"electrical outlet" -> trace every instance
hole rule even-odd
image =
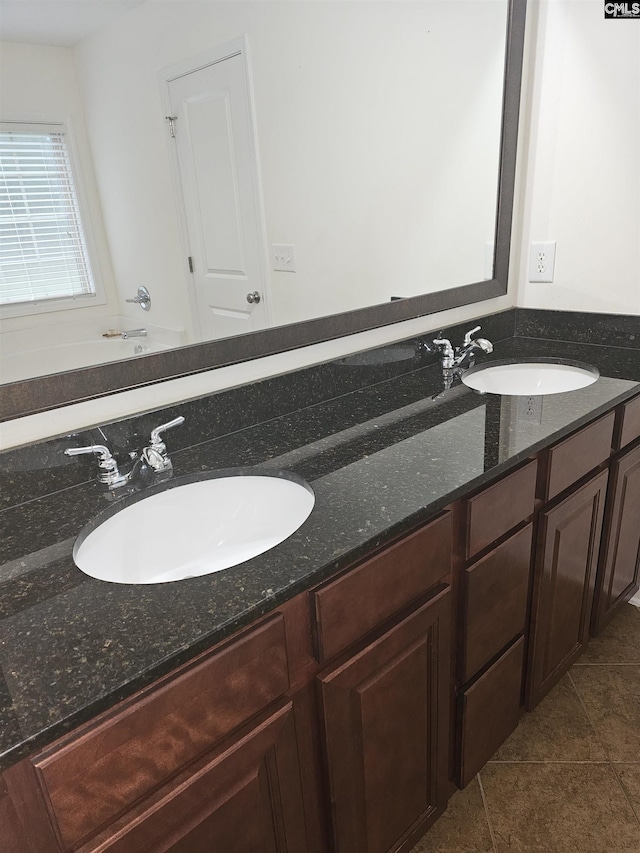
[[[295,247],[291,244],[272,244],[271,248],[272,264],[273,271],[296,272],[295,255]]]
[[[553,282],[554,278],[555,257],[556,251],[556,241],[548,242],[532,243],[531,247],[529,263],[529,281],[534,282]]]
[[[520,397],[518,401],[518,419],[539,424],[542,424],[542,407],[543,397],[538,395]]]

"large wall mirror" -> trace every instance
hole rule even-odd
[[[107,0],[84,5],[119,11],[90,33],[64,36],[61,15],[47,37],[45,8],[75,6],[70,0],[2,0],[0,118],[4,123],[63,122],[69,127],[71,155],[82,178],[80,199],[102,297],[79,298],[63,311],[45,300],[23,310],[10,305],[0,320],[2,420],[303,346],[506,294],[526,0],[145,0]],[[142,285],[152,294],[150,311],[131,301]],[[148,333],[123,341],[114,334],[142,328]],[[28,21],[40,20],[41,33],[30,41]]]

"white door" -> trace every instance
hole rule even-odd
[[[238,53],[168,80],[171,126],[175,139],[189,244],[194,292],[191,302],[197,315],[194,319],[202,340],[216,339],[261,329],[269,324],[269,302],[264,231],[262,225],[255,142],[245,63],[242,53]]]

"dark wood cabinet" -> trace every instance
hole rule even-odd
[[[619,607],[633,596],[639,587],[640,563],[640,444],[611,462],[610,478],[602,546],[598,571],[591,628],[591,633],[595,636],[611,619]]]
[[[287,701],[221,752],[201,762],[167,790],[152,798],[151,802],[123,825],[111,826],[107,839],[92,844],[86,849],[100,853],[208,853],[219,850],[229,853],[305,853],[307,845],[292,705]]]
[[[319,677],[324,725],[335,847],[337,853],[384,853],[408,848],[445,807],[449,740],[450,626],[451,592],[446,588],[361,651]]]
[[[459,633],[461,638],[459,661],[460,682],[464,684],[472,678],[517,636],[525,632],[526,626],[532,552],[532,524],[530,523],[465,570],[462,580],[462,608]]]
[[[535,707],[581,653],[588,640],[591,611],[603,520],[608,471],[604,469],[563,499],[549,506],[540,513],[539,518],[532,607],[528,675],[526,693],[526,704],[528,709]]]
[[[465,788],[517,726],[522,710],[522,688],[525,638],[521,635],[484,673],[458,696],[458,722],[460,733],[457,762],[457,783],[461,788]]]
[[[43,752],[32,762],[63,850],[72,849],[129,810],[142,798],[152,794],[183,769],[202,756],[284,694],[289,688],[284,622],[282,614],[274,614],[258,625],[157,683]]]

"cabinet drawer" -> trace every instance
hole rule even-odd
[[[463,641],[463,660],[461,682],[466,682],[519,634],[524,633],[526,618],[531,559],[533,525],[529,524],[479,561],[466,570],[464,592],[465,615]]]
[[[521,713],[521,695],[524,653],[524,638],[522,637],[509,649],[469,688],[459,696],[459,714],[460,736],[459,745],[458,784],[462,789],[468,784],[517,726]]]
[[[330,582],[313,593],[313,600],[317,631],[318,659],[322,662],[333,657],[435,585],[451,571],[451,517],[448,511],[422,528],[334,581]]]
[[[534,509],[537,467],[537,461],[533,460],[476,495],[464,501],[466,516],[466,558],[470,558],[531,515]]]
[[[621,408],[621,413],[619,437],[617,447],[622,448],[640,436],[640,395],[625,403]]]
[[[288,701],[222,752],[204,758],[155,796],[138,808],[129,820],[113,828],[105,839],[94,848],[97,853],[137,853],[162,850],[166,853],[203,853],[241,851],[303,851],[307,849],[299,766],[296,747],[292,705]]]
[[[562,492],[609,458],[612,449],[615,412],[610,413],[571,435],[546,451],[545,456],[547,472],[546,481],[543,485],[542,500],[549,500]]]
[[[159,684],[122,704],[115,710],[86,726],[81,733],[44,752],[33,761],[65,849],[86,837],[127,809],[141,797],[156,788],[286,691],[289,687],[285,646],[284,619],[277,615],[213,653],[162,680]]]

